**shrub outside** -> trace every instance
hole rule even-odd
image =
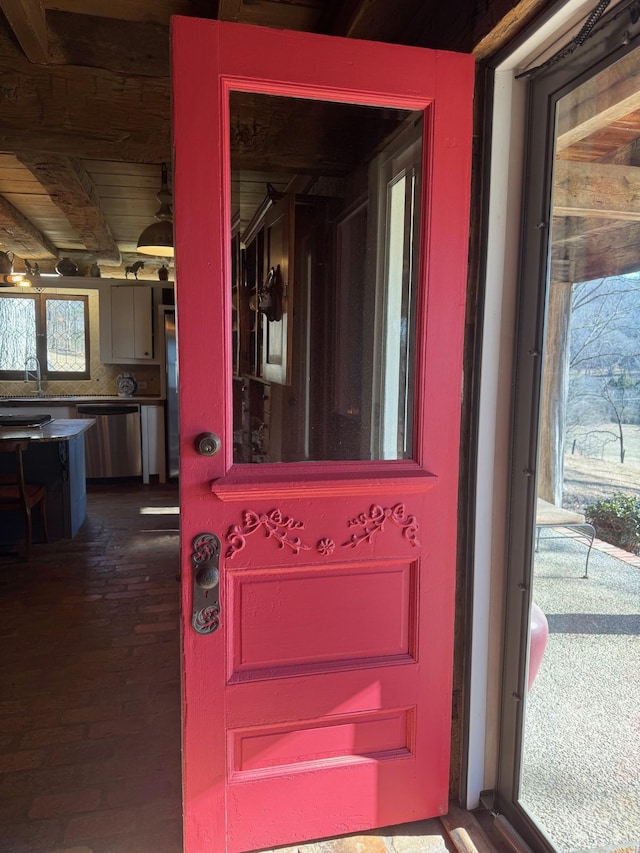
[[[640,554],[640,498],[620,493],[616,493],[611,497],[599,500],[585,507],[585,519],[595,526],[599,538],[635,554]]]

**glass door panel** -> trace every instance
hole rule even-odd
[[[529,659],[518,801],[558,851],[599,850],[638,846],[640,835],[640,688],[640,559],[640,456],[640,92],[640,49],[636,49],[565,94],[556,103],[550,236],[539,428]]]
[[[257,463],[335,460],[412,459],[416,283],[422,141],[422,115],[404,110],[334,103],[233,91],[230,98],[232,216],[238,237],[234,244],[233,319],[234,463]],[[249,126],[255,127],[252,139],[245,138]]]

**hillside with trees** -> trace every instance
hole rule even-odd
[[[640,274],[631,274],[578,283],[573,286],[569,343],[569,383],[567,398],[567,431],[566,452],[601,458],[615,450],[616,457],[621,464],[627,462],[629,425],[640,425]]]

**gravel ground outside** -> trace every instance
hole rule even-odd
[[[588,581],[582,578],[586,553],[585,546],[564,538],[541,541],[535,561],[533,597],[548,617],[550,636],[539,672],[527,699],[521,801],[560,851],[600,851],[640,846],[640,607],[640,569],[595,549],[591,554]]]

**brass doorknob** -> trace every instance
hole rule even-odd
[[[206,563],[197,570],[195,577],[195,583],[202,589],[206,591],[213,589],[219,584],[219,569],[212,563]]]
[[[198,435],[194,442],[197,453],[206,457],[214,456],[221,448],[221,440],[215,433],[209,432],[205,432]]]

